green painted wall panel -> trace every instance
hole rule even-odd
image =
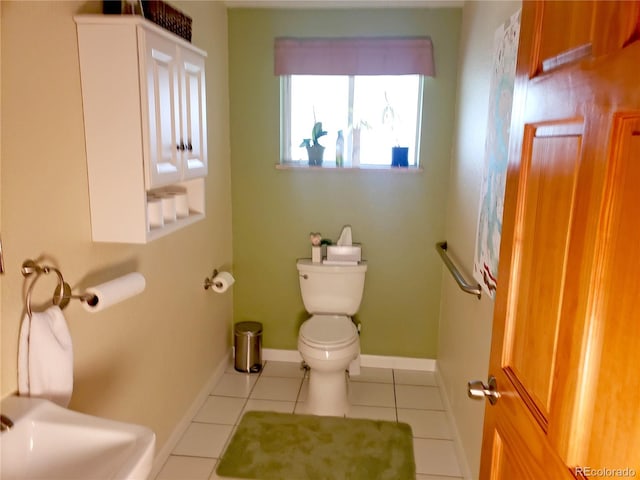
[[[352,225],[354,241],[363,245],[363,256],[369,263],[362,305],[357,317],[362,323],[361,347],[364,354],[436,358],[442,265],[433,245],[444,236],[444,208],[446,200],[455,100],[457,56],[461,17],[461,9],[359,10],[306,10],[230,9],[229,14],[229,41],[234,273],[237,281],[234,287],[234,321],[255,320],[264,324],[263,344],[267,348],[296,349],[298,327],[307,317],[299,292],[296,259],[310,256],[309,232],[318,231],[335,241],[343,225]],[[437,77],[425,80],[421,159],[424,172],[402,173],[387,171],[317,171],[279,170],[274,167],[279,161],[279,80],[273,73],[273,38],[286,35],[300,36],[399,35],[430,35],[434,44]]]

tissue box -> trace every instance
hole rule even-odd
[[[327,261],[354,261],[358,262],[361,261],[361,246],[357,244],[349,246],[327,245]]]

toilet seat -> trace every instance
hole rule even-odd
[[[346,347],[358,341],[358,333],[357,329],[349,317],[338,315],[314,315],[302,324],[299,331],[299,340],[311,348],[330,350],[338,349]]]

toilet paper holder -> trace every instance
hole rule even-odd
[[[207,277],[204,281],[204,290],[212,289],[216,293],[225,293],[235,282],[233,275],[229,272],[222,270],[214,269],[211,278]]]
[[[204,289],[207,290],[213,287],[213,286],[220,287],[221,287],[221,283],[219,282],[215,282],[214,280],[216,276],[217,276],[219,272],[218,269],[214,269],[212,274],[211,277],[206,277],[204,281]]]

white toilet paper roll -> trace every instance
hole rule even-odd
[[[213,279],[213,283],[212,288],[215,292],[219,293],[223,293],[227,291],[231,285],[235,282],[235,280],[231,273],[227,272],[219,272]]]
[[[184,218],[189,216],[189,210],[188,195],[185,193],[175,193],[176,209],[176,213],[178,218]]]
[[[154,228],[163,227],[164,223],[162,207],[162,199],[155,197],[149,197],[147,202],[148,216],[148,222],[149,228]]]
[[[175,222],[177,217],[176,210],[176,200],[173,194],[168,193],[161,196],[162,208],[163,219],[165,224],[168,223]]]
[[[93,312],[98,312],[144,291],[146,285],[146,281],[144,276],[138,272],[134,272],[96,286],[87,288],[85,292],[89,295],[93,295],[93,297],[82,303],[86,311]]]

